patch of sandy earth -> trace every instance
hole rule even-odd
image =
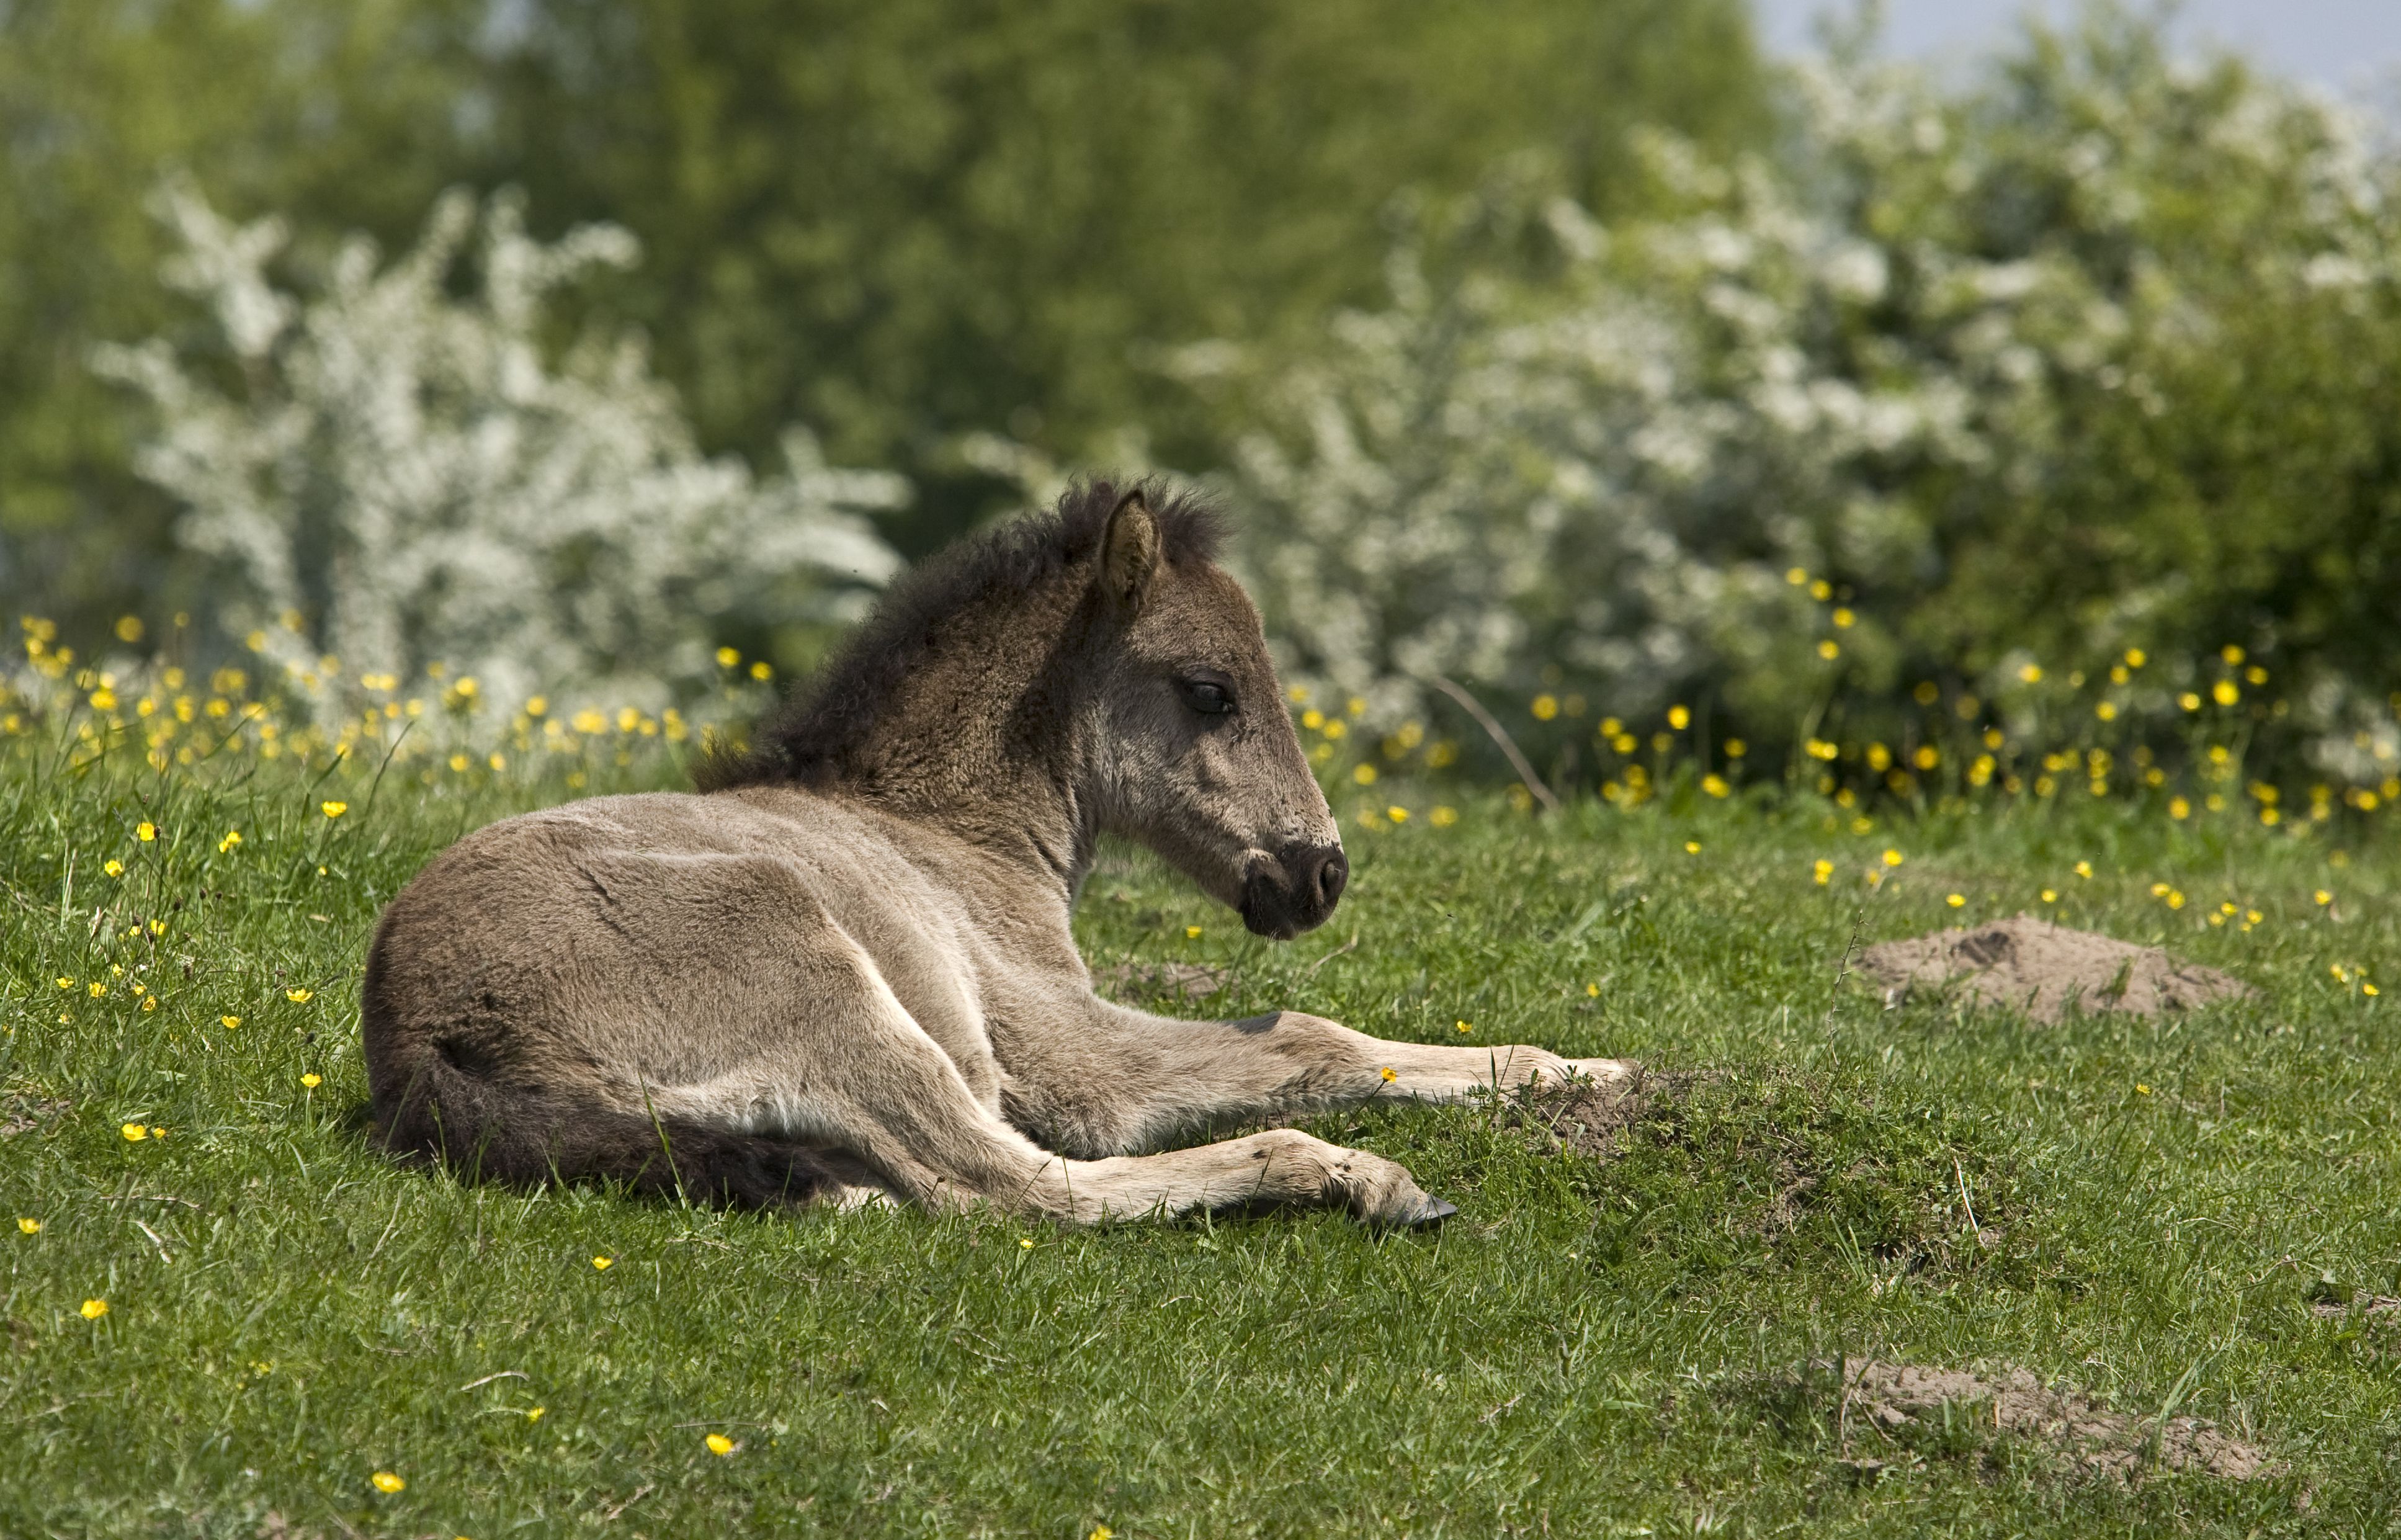
[[[1212,997],[1225,989],[1232,977],[1228,969],[1206,965],[1183,963],[1143,964],[1124,962],[1092,970],[1095,987],[1117,998],[1137,1002],[1179,1000],[1195,1001]]]
[[[2160,1419],[2130,1417],[2073,1388],[2051,1388],[2026,1368],[2000,1364],[1979,1371],[1853,1359],[1843,1366],[1844,1396],[1838,1421],[1846,1428],[1862,1423],[1895,1432],[1941,1415],[1945,1407],[1972,1408],[1996,1430],[2039,1439],[2070,1453],[2092,1470],[2128,1477],[2153,1464],[2167,1469],[2201,1473],[2237,1481],[2282,1473],[2285,1467],[2254,1446],[2225,1434],[2204,1420],[2185,1416]],[[1873,1461],[1853,1464],[1872,1477],[1882,1465]]]
[[[1530,1130],[1540,1146],[1549,1152],[1573,1150],[1606,1162],[1623,1151],[1622,1134],[1648,1109],[1654,1096],[1674,1096],[1690,1077],[1660,1077],[1637,1066],[1629,1077],[1613,1082],[1581,1081],[1501,1099],[1495,1116],[1500,1127]]]
[[[1857,969],[1882,987],[1887,1006],[1923,993],[1976,1005],[2015,1007],[2032,1020],[2053,1025],[2070,1011],[2123,1011],[2142,1015],[2189,1009],[2221,997],[2253,997],[2258,991],[2224,972],[2179,960],[2159,947],[2139,946],[2023,914],[2011,918],[1867,946],[1859,956]]]

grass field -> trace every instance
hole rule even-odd
[[[2369,1304],[2401,1291],[2401,1035],[2376,979],[2401,981],[2390,823],[2277,832],[2076,800],[1853,823],[1815,799],[1585,805],[1538,820],[1496,802],[1352,835],[1352,891],[1324,931],[1272,946],[1139,859],[1114,855],[1087,889],[1080,922],[1089,958],[1230,967],[1212,1014],[1297,1006],[1391,1038],[1536,1044],[1682,1072],[1610,1162],[1556,1149],[1498,1111],[1379,1108],[1314,1128],[1399,1160],[1462,1212],[1438,1231],[1377,1234],[1324,1214],[1063,1231],[993,1216],[733,1217],[587,1191],[483,1191],[386,1162],[358,1134],[357,976],[378,904],[460,832],[565,789],[281,778],[2,776],[0,1137],[0,1535],[1090,1534],[2388,1533],[2401,1526],[2401,1319]],[[1895,1009],[1836,974],[1847,944],[2040,907],[2049,887],[2069,920],[2230,969],[2266,993],[2175,1019],[2084,1018],[2052,1028],[1929,1004]],[[1864,1357],[1933,1365],[2018,1364],[2137,1416],[2202,1415],[2280,1463],[2249,1482],[2144,1467],[2127,1480],[1968,1413],[1887,1432],[1851,1413],[1825,1364]],[[2260,921],[2208,924],[2227,901]]]

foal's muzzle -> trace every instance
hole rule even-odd
[[[1255,858],[1245,879],[1241,905],[1242,919],[1252,932],[1275,939],[1288,939],[1323,923],[1331,914],[1348,881],[1348,860],[1339,846],[1296,845],[1286,846],[1272,857]]]

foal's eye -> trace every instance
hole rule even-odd
[[[1216,681],[1200,679],[1180,681],[1179,688],[1185,701],[1195,711],[1208,715],[1230,714],[1236,708],[1229,687]]]

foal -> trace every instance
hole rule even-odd
[[[1454,1102],[1491,1084],[1626,1073],[1616,1061],[1567,1061],[1531,1047],[1438,1047],[1386,1042],[1296,1011],[1214,1024],[1155,1017],[1098,999],[1070,934],[1070,911],[1104,831],[1146,843],[1263,935],[1287,939],[1325,920],[1348,877],[1338,829],[1289,723],[1253,606],[1213,558],[1213,521],[1192,502],[1097,482],[1068,492],[1058,508],[953,549],[904,581],[827,670],[816,691],[741,757],[710,763],[702,792],[602,797],[500,821],[467,837],[429,864],[388,906],[367,964],[362,1024],[375,1121],[389,1146],[510,1181],[597,1177],[734,1205],[899,1200],[933,1207],[979,1203],[1079,1220],[1266,1203],[1340,1205],[1366,1221],[1413,1224],[1453,1213],[1393,1162],[1285,1129],[1177,1150],[1175,1142],[1219,1120],[1269,1121],[1387,1096]]]

